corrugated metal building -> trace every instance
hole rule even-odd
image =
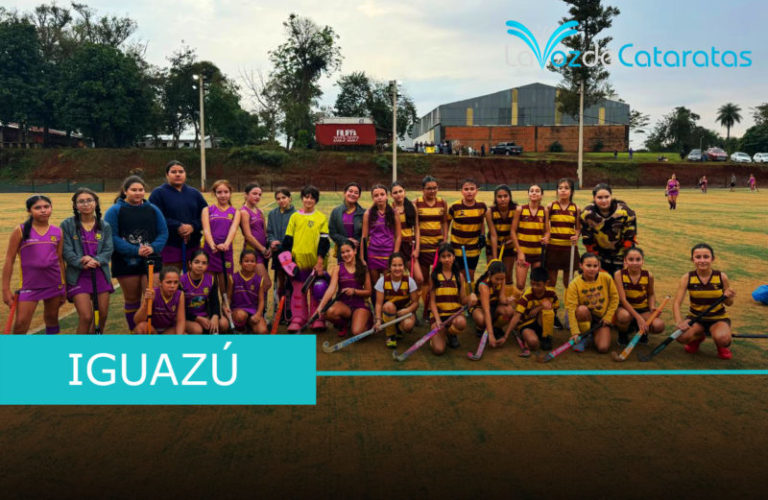
[[[537,126],[553,127],[578,125],[578,120],[557,111],[556,99],[558,88],[537,82],[527,85],[469,99],[441,105],[422,117],[418,123],[414,125],[412,136],[416,142],[441,142],[445,137],[444,127],[469,126],[499,126],[514,127]],[[609,125],[629,126],[629,104],[612,100],[604,100],[584,110],[584,122],[586,126]]]

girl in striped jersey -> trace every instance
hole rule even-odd
[[[215,273],[222,292],[224,291],[224,272],[231,276],[233,272],[233,253],[232,244],[240,223],[241,216],[240,211],[235,209],[231,203],[232,185],[226,180],[218,180],[211,186],[216,198],[216,203],[204,208],[201,213],[203,232],[205,242],[204,250],[209,259],[208,268],[210,272]]]
[[[548,274],[542,267],[531,270],[531,283],[517,302],[514,315],[505,329],[502,344],[517,326],[528,350],[537,350],[540,345],[543,350],[552,350],[552,336],[554,328],[554,320],[559,303],[554,287],[547,285]]]
[[[241,270],[235,274],[232,280],[229,284],[228,295],[231,299],[231,312],[225,307],[224,313],[232,316],[233,322],[237,330],[261,334],[267,333],[267,326],[264,316],[264,311],[266,303],[266,291],[268,287],[268,279],[265,269],[260,275],[257,263],[257,256],[255,251],[251,249],[244,249],[241,253],[239,259]]]
[[[65,289],[62,232],[59,227],[49,224],[52,208],[51,199],[42,195],[34,195],[26,200],[26,206],[29,216],[27,221],[14,229],[9,240],[2,276],[3,300],[10,307],[15,299],[10,287],[11,278],[15,259],[19,254],[21,270],[21,288],[18,299],[17,314],[13,330],[14,334],[25,334],[29,328],[38,301],[44,301],[44,318],[46,334],[59,334],[58,310],[65,300]]]
[[[550,239],[547,249],[546,268],[549,275],[548,285],[555,287],[559,271],[563,270],[563,284],[566,290],[571,278],[568,274],[571,269],[575,268],[576,252],[571,250],[572,246],[577,246],[581,228],[578,207],[572,202],[574,187],[572,179],[563,178],[558,181],[557,190],[557,200],[550,203],[547,208],[549,217],[550,233]],[[573,268],[570,260],[573,259]]]
[[[420,236],[417,242],[416,252],[421,270],[421,275],[425,277],[430,275],[430,268],[436,260],[438,245],[447,238],[447,205],[445,201],[437,196],[438,184],[436,179],[431,176],[425,176],[422,182],[423,190],[423,196],[416,199],[415,204],[418,217],[418,229]],[[421,288],[421,292],[424,305],[423,318],[427,320],[429,312],[427,306],[430,283],[426,279]]]
[[[477,296],[473,293],[468,297],[466,293],[466,282],[458,264],[451,243],[444,242],[439,245],[438,250],[439,261],[431,273],[430,306],[434,323],[431,328],[440,328],[439,333],[431,339],[430,346],[434,354],[439,355],[445,353],[446,343],[453,349],[460,347],[458,336],[466,327],[466,321],[463,315],[456,316],[449,325],[446,332],[442,327],[443,322],[450,316],[460,310],[463,304],[474,306],[477,302]]]
[[[406,197],[406,193],[402,183],[396,181],[392,184],[391,191],[393,200],[392,207],[400,220],[401,230],[401,243],[400,252],[405,258],[411,276],[419,286],[423,283],[423,277],[421,273],[421,269],[416,260],[418,256],[416,250],[418,246],[419,238],[419,221],[415,205]]]
[[[503,253],[502,261],[505,268],[505,290],[510,297],[514,281],[514,268],[517,255],[511,233],[512,224],[517,205],[512,199],[511,189],[506,185],[499,185],[494,192],[495,203],[486,214],[488,228],[495,228],[495,237],[489,230],[488,239],[491,243],[491,255],[489,259],[488,247],[486,247],[486,257],[488,261],[496,259]]]
[[[330,306],[324,317],[333,323],[339,330],[339,336],[345,336],[350,328],[352,335],[356,335],[371,327],[371,314],[367,299],[371,296],[372,290],[370,276],[365,265],[360,260],[356,245],[351,240],[347,240],[338,247],[340,258],[337,266],[331,270],[331,280],[325,294],[318,305],[317,310],[321,311],[337,292],[338,300]]]
[[[616,313],[616,323],[619,334],[619,345],[627,344],[629,330],[634,329],[643,333],[640,339],[641,343],[648,343],[648,333],[656,334],[663,332],[665,327],[664,322],[661,318],[655,318],[652,324],[647,324],[646,320],[651,314],[655,308],[654,276],[648,271],[643,270],[644,254],[640,248],[632,247],[626,252],[624,261],[625,267],[614,274],[620,304]]]
[[[517,288],[522,292],[525,287],[529,267],[537,268],[541,266],[542,246],[549,243],[550,236],[548,214],[547,208],[541,206],[543,191],[540,185],[534,184],[529,187],[528,193],[529,203],[516,208],[511,231],[511,235],[514,244],[517,249],[517,261],[516,282]]]
[[[716,255],[711,246],[705,243],[699,243],[692,248],[690,255],[696,269],[683,275],[673,304],[673,312],[678,328],[685,332],[676,339],[685,345],[685,351],[692,354],[697,352],[701,344],[709,334],[715,343],[719,359],[731,359],[732,355],[729,347],[732,342],[730,320],[724,305],[731,306],[734,301],[735,292],[730,286],[726,274],[711,267]],[[711,304],[722,296],[726,297],[725,301],[699,321],[691,323],[692,318],[706,310]],[[681,313],[681,307],[686,291],[689,293],[690,307],[688,316],[683,320]]]
[[[513,306],[514,301],[507,298],[505,292],[505,270],[502,261],[494,260],[489,265],[486,271],[478,280],[475,285],[475,294],[479,300],[479,304],[471,310],[476,327],[478,336],[482,336],[483,330],[488,331],[488,339],[491,346],[496,347],[505,343],[500,334],[497,338],[495,331],[500,327],[499,322],[507,322],[512,316],[514,311]]]
[[[207,272],[208,264],[208,257],[202,249],[194,251],[189,262],[189,271],[180,278],[180,285],[185,297],[185,304],[186,322],[185,331],[189,334],[200,334],[205,333],[216,334],[226,331],[228,326],[227,320],[220,313],[220,306],[216,281],[213,275]]]
[[[371,191],[373,203],[363,216],[362,240],[364,241],[362,248],[367,250],[367,260],[362,261],[367,266],[371,275],[371,282],[377,282],[381,273],[387,268],[388,259],[391,254],[400,250],[401,236],[400,220],[388,202],[387,189],[384,185],[376,184]]]
[[[448,221],[451,226],[450,230],[451,234],[450,239],[462,270],[464,270],[464,260],[462,254],[462,246],[466,252],[466,258],[470,276],[470,280],[474,280],[474,275],[479,259],[481,250],[484,245],[483,239],[485,220],[487,209],[485,203],[476,200],[477,190],[477,183],[472,179],[464,179],[462,183],[462,200],[453,203],[448,210]],[[493,239],[495,230],[492,225],[489,229]]]
[[[418,288],[415,280],[406,274],[405,267],[405,256],[400,252],[390,255],[388,263],[389,272],[379,278],[374,287],[376,294],[374,328],[379,329],[382,324],[409,313],[415,313],[419,303]],[[388,326],[386,332],[386,346],[390,348],[397,348],[397,340],[403,332],[410,332],[415,324],[415,318],[411,316],[396,325]]]
[[[184,294],[179,287],[180,281],[178,269],[171,265],[164,266],[159,276],[160,280],[160,286],[146,289],[142,305],[133,317],[137,324],[134,333],[140,334],[155,333],[160,334],[164,333],[181,335],[185,333],[185,301]],[[151,317],[151,333],[149,331],[147,319]],[[151,314],[146,307],[151,301]]]

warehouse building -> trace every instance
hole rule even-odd
[[[549,151],[553,143],[558,142],[565,151],[578,151],[578,119],[559,112],[556,100],[558,91],[556,87],[539,83],[534,83],[474,98],[441,105],[422,117],[413,127],[412,136],[415,142],[439,144],[445,140],[479,150],[482,144],[487,149],[499,142],[513,141],[523,146],[525,152]],[[585,109],[584,114],[584,150],[625,151],[629,144],[629,104],[607,99]]]

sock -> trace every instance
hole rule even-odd
[[[396,336],[396,325],[390,325],[385,328],[386,336],[391,337]],[[382,312],[382,323],[386,323],[391,321],[395,319],[395,315],[392,315]]]
[[[554,310],[542,310],[542,337],[551,337],[553,333],[554,327]]]
[[[140,302],[132,303],[128,303],[126,302],[124,306],[124,310],[126,321],[130,332],[134,330],[136,325],[134,321],[135,312],[136,313],[140,306]]]
[[[453,326],[453,324],[452,323],[448,330],[448,334],[455,335],[457,335],[461,333],[461,330],[459,330]]]
[[[45,329],[46,335],[59,334],[60,330],[59,324],[54,326],[46,326]]]
[[[590,330],[592,324],[588,321],[579,321],[578,324],[580,333],[585,333]]]

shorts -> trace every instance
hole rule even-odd
[[[731,182],[730,185],[731,188],[735,187],[735,183],[733,182]]]
[[[425,267],[428,269],[432,266],[435,261],[436,248],[435,250],[421,250],[418,257],[419,264],[423,267]]]
[[[65,294],[65,289],[63,284],[39,289],[29,289],[27,290],[23,289],[19,291],[19,301],[34,302],[50,299]]]
[[[639,327],[636,318],[633,316],[631,316],[631,320],[627,330],[630,332],[635,331],[635,332],[639,331]],[[645,314],[651,310],[648,308],[644,308],[640,309],[634,309],[639,314]],[[614,325],[616,316],[614,313],[614,320]]]
[[[541,262],[542,258],[541,254],[537,254],[533,255],[529,254],[524,254],[525,258],[525,262],[530,265],[532,265],[537,264]]]
[[[151,255],[145,259],[138,256],[124,257],[116,252],[112,255],[112,275],[116,277],[135,276],[146,275],[148,271],[148,263],[151,262],[154,264],[154,272],[159,273],[162,269],[162,260],[160,255],[156,253]]]
[[[725,322],[730,328],[731,322],[730,318],[722,318],[724,319],[710,320],[705,320],[703,319],[696,322],[701,324],[704,330],[705,336],[711,336],[711,332],[710,330],[713,325],[720,322]],[[686,319],[693,320],[693,317],[688,316]]]
[[[204,248],[205,253],[208,257],[208,265],[207,272],[214,273],[219,273],[223,272],[222,265],[222,255],[224,255],[225,264],[227,269],[227,273],[232,277],[234,268],[233,259],[233,250],[231,246],[227,251],[222,254],[219,250],[214,254],[207,245]],[[258,251],[257,256],[261,254]]]
[[[242,307],[238,306],[233,308],[233,312],[236,310],[242,310],[248,313],[249,316],[253,315],[257,313],[256,307],[251,307],[245,306],[247,307]]]
[[[549,271],[557,271],[561,270],[566,271],[570,270],[571,262],[571,246],[566,246],[548,245],[547,248],[546,269]],[[578,269],[577,261],[578,257],[578,250],[573,250],[573,268]]]
[[[181,247],[175,247],[170,245],[166,245],[161,252],[162,262],[165,263],[176,263],[184,261],[182,260],[188,260],[194,251],[200,248],[199,242],[197,245],[187,244],[186,247],[186,258],[184,259],[182,257]]]
[[[86,294],[90,296],[93,292],[91,274],[94,270],[82,270],[79,279],[75,285],[67,285],[67,298],[71,303],[77,294]],[[114,289],[111,284],[106,281],[104,273],[100,269],[96,271],[96,293],[98,294],[106,292],[113,293]]]
[[[518,330],[521,332],[526,329],[532,330],[540,340],[542,338],[543,334],[542,326],[540,325],[538,321],[534,321],[530,323],[523,326],[518,327]]]
[[[406,238],[401,242],[400,253],[404,255],[405,260],[405,264],[408,269],[410,269],[410,263],[413,250],[413,242],[412,238]]]
[[[467,257],[467,262],[470,272],[474,272],[478,265],[479,259],[479,255],[477,256]],[[462,272],[464,272],[464,260],[460,252],[456,257],[457,261]]]
[[[349,297],[343,296],[339,298],[339,301],[349,307],[353,314],[357,309],[367,309],[370,313],[370,308],[364,299],[357,297]]]

